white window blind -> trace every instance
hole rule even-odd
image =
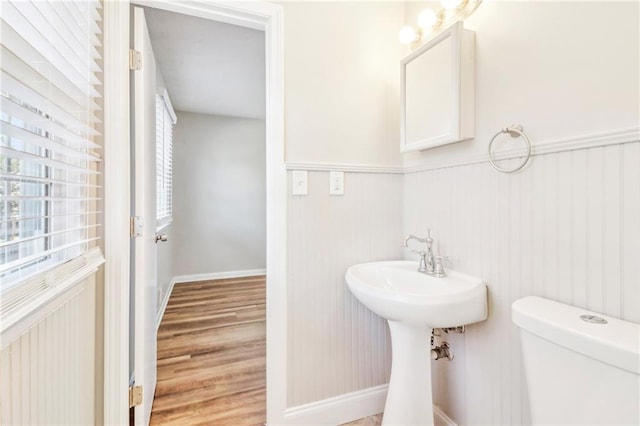
[[[176,117],[170,102],[168,95],[165,90],[165,95],[156,95],[156,198],[157,220],[158,229],[168,224],[172,221],[172,162],[173,126],[176,122]]]
[[[72,260],[79,265],[79,257],[86,257],[98,238],[97,217],[99,207],[98,164],[100,157],[99,132],[95,129],[100,122],[100,60],[101,6],[99,1],[84,0],[68,1],[47,1],[3,0],[0,24],[0,102],[0,295],[14,294],[21,284],[33,283],[33,288],[19,290],[23,295],[32,293],[36,287],[56,286],[55,279],[59,274],[51,274],[45,279],[42,273]]]

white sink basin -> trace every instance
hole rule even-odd
[[[429,344],[432,328],[454,327],[481,321],[487,319],[487,291],[482,279],[448,270],[448,277],[436,278],[417,271],[418,262],[406,261],[387,261],[353,265],[347,271],[345,277],[349,288],[356,298],[373,312],[388,320],[392,343],[392,368],[382,425],[434,425],[431,386],[431,349]]]
[[[388,320],[434,328],[453,327],[481,321],[487,318],[486,286],[481,279],[449,270],[445,278],[437,278],[418,272],[416,261],[386,261],[353,265],[346,271],[346,280],[349,288],[359,301],[376,314]]]

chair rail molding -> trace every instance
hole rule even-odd
[[[538,142],[532,140],[532,157],[540,155],[606,146],[629,143],[640,141],[640,126],[635,127],[619,129],[584,135]],[[487,153],[483,152],[466,158],[429,163],[405,167],[404,174],[417,173],[432,170],[489,162]],[[494,160],[504,160],[522,157],[527,154],[523,148],[511,149],[494,154]]]
[[[398,165],[358,164],[323,162],[286,161],[286,167],[288,171],[296,170],[319,171],[342,171],[352,173],[406,174],[445,168],[488,162],[488,155],[484,152],[469,156],[465,158],[450,159],[442,161],[432,162],[424,159],[424,164],[420,164],[408,166]],[[583,149],[640,141],[640,127],[613,130],[573,137],[538,142],[533,144],[532,156]],[[503,160],[522,157],[524,150],[516,148],[503,151],[494,155],[496,160]]]
[[[287,170],[328,171],[339,171],[357,173],[375,173],[398,174],[404,173],[404,168],[400,165],[396,166],[378,165],[356,164],[332,163],[299,162],[287,162],[286,165]]]

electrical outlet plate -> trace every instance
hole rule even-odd
[[[308,171],[292,171],[292,195],[308,195]]]
[[[344,172],[339,172],[333,171],[329,173],[329,193],[332,195],[344,195]]]

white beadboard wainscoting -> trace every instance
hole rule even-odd
[[[640,141],[535,156],[524,171],[510,175],[497,172],[487,162],[408,174],[404,178],[404,232],[423,236],[430,227],[440,253],[454,257],[454,268],[483,278],[489,289],[489,317],[487,321],[468,327],[465,336],[447,336],[456,359],[449,363],[434,362],[434,400],[457,424],[528,424],[530,419],[521,361],[518,330],[511,322],[511,303],[517,299],[529,295],[537,295],[630,321],[640,322],[640,155]]]
[[[51,302],[55,309],[18,337],[12,341],[3,342],[0,354],[0,425],[42,425],[46,424],[69,425],[88,425],[96,423],[96,329],[95,317],[96,304],[95,275],[67,290],[73,295],[62,304],[57,304],[55,300]]]
[[[329,196],[329,172],[311,171],[308,175],[308,196],[289,196],[288,203],[288,406],[294,415],[297,407],[334,397],[387,384],[390,371],[390,344],[387,327],[384,321],[368,310],[353,297],[346,286],[344,275],[348,266],[362,262],[402,258],[402,176],[398,174],[345,172],[345,194],[341,196]],[[374,414],[383,410],[380,405],[372,412],[358,417]],[[335,423],[351,420],[342,418]],[[289,171],[289,187],[292,175]]]

